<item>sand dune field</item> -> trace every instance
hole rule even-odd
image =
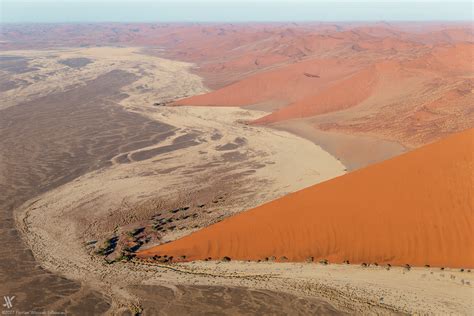
[[[474,309],[473,179],[474,126],[473,69],[474,33],[470,22],[329,22],[283,23],[154,23],[2,24],[0,35],[0,285],[3,295],[15,296],[14,310],[57,312],[82,315],[231,314],[284,315],[406,314],[469,315]]]

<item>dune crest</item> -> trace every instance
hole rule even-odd
[[[312,96],[318,91],[325,88],[335,80],[348,75],[361,68],[352,61],[341,61],[334,58],[326,58],[306,61],[289,65],[285,67],[259,73],[220,89],[211,92],[182,99],[175,102],[176,105],[182,105],[205,106],[209,105],[228,106],[246,106],[270,101],[282,103],[286,105],[306,97]]]
[[[304,261],[311,256],[316,260],[326,259],[330,262],[341,263],[346,260],[352,263],[370,263],[419,266],[460,267],[474,267],[473,238],[473,190],[474,176],[473,163],[474,129],[470,129],[395,158],[299,191],[230,218],[176,241],[141,251],[139,257],[151,257],[155,255],[186,256],[186,260],[198,260],[207,258],[220,259],[225,256],[241,260],[261,260],[274,256],[277,260]]]
[[[345,109],[356,105],[368,98],[373,91],[377,81],[377,73],[372,66],[353,75],[346,79],[340,81],[315,95],[312,95],[281,109],[254,122],[263,124],[276,122],[296,118],[302,118],[330,112]]]

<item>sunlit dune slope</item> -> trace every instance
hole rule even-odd
[[[315,94],[306,97],[288,106],[278,110],[258,120],[254,123],[269,123],[296,118],[302,118],[316,115],[340,110],[352,107],[367,99],[372,94],[376,84],[377,79],[377,75],[375,71],[375,67],[370,67],[332,85],[326,89]]]
[[[474,71],[472,61],[474,44],[467,42],[420,47],[412,42],[381,36],[392,31],[377,28],[368,31],[372,36],[358,30],[340,32],[334,35],[340,43],[356,43],[338,50],[338,54],[347,54],[346,58],[339,57],[309,58],[247,76],[246,78],[212,92],[176,101],[177,105],[251,106],[271,113],[253,122],[257,124],[276,124],[290,120],[311,118],[315,129],[340,133],[366,135],[398,143],[410,148],[415,148],[440,139],[447,135],[472,127],[474,95],[471,90]],[[431,107],[432,102],[442,102],[441,106]],[[380,57],[390,53],[397,57]]]
[[[325,88],[332,82],[340,79],[351,74],[362,67],[356,66],[354,61],[342,61],[332,58],[325,59],[316,59],[285,66],[277,69],[257,74],[218,90],[206,94],[194,96],[177,101],[176,104],[181,105],[194,105],[243,106],[256,104],[264,102],[271,102],[282,103],[285,105],[315,94],[316,92]]]
[[[207,258],[219,259],[225,256],[242,260],[258,260],[274,256],[279,260],[284,257],[291,261],[304,261],[310,256],[317,260],[326,259],[336,264],[348,260],[352,263],[388,263],[398,265],[408,264],[412,266],[474,267],[473,218],[473,171],[474,129],[470,129],[395,158],[302,190],[222,221],[179,240],[139,252],[139,257],[151,257],[155,255],[186,256],[186,260],[195,260]]]
[[[332,84],[322,90],[301,98],[288,106],[258,120],[257,123],[271,123],[296,118],[303,118],[346,109],[357,106],[361,106],[370,111],[369,117],[379,112],[378,121],[384,123],[384,116],[388,114],[391,108],[397,108],[401,111],[415,112],[418,107],[431,100],[435,96],[442,93],[447,89],[463,85],[473,73],[473,69],[471,61],[474,45],[461,44],[450,47],[438,47],[431,52],[409,61],[386,61],[378,62],[354,74]],[[453,96],[458,102],[450,108],[460,110],[468,106],[469,102],[460,102],[460,98]],[[445,113],[440,116],[440,121],[449,121],[449,116]]]

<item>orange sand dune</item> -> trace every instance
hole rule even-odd
[[[139,252],[139,257],[151,257],[155,255],[167,255],[176,258],[185,255],[187,260],[196,260],[210,257],[217,259],[225,256],[242,260],[256,260],[274,256],[278,259],[284,256],[291,261],[303,261],[312,256],[316,260],[327,259],[331,262],[342,262],[347,259],[352,263],[389,263],[397,265],[409,264],[413,266],[474,267],[473,200],[474,169],[473,164],[474,140],[474,129],[470,129],[395,158],[305,189],[222,221],[176,241]]]
[[[433,49],[431,53],[422,56],[407,63],[408,66],[419,68],[425,68],[434,71],[438,71],[446,75],[472,75],[474,71],[473,57],[474,55],[474,43],[460,43],[456,45],[444,46],[438,46]]]
[[[368,98],[374,89],[377,78],[377,74],[373,66],[361,71],[346,79],[342,80],[322,91],[316,94],[310,95],[294,103],[256,121],[254,123],[268,123],[297,118],[302,118],[344,109],[354,106]]]
[[[377,107],[388,104],[395,99],[403,99],[407,97],[405,94],[413,87],[414,81],[421,81],[431,77],[431,73],[426,74],[419,72],[414,74],[403,68],[401,63],[397,61],[382,61],[374,64],[356,73],[330,85],[325,89],[301,99],[254,122],[265,124],[297,118],[309,117],[321,114],[347,109],[361,104],[370,97],[373,103]]]
[[[377,62],[353,75],[338,81],[333,82],[312,95],[306,96],[256,121],[255,123],[268,124],[293,119],[312,117],[319,123],[314,125],[315,129],[330,130],[335,132],[367,134],[398,142],[409,147],[416,147],[439,139],[451,133],[473,127],[473,116],[472,105],[474,101],[471,90],[474,71],[472,63],[474,44],[459,44],[450,46],[438,46],[427,53],[423,53],[419,57],[405,61],[394,60]]]
[[[227,73],[232,84],[211,92],[177,101],[176,105],[253,106],[251,107],[273,112],[253,123],[260,124],[272,124],[289,120],[310,118],[315,120],[314,129],[370,136],[399,143],[404,146],[413,148],[438,140],[447,135],[473,126],[473,94],[462,88],[471,81],[474,71],[472,60],[474,44],[468,41],[455,42],[457,38],[468,39],[473,32],[460,26],[452,29],[444,29],[434,25],[425,25],[427,32],[443,32],[433,44],[423,44],[423,31],[409,32],[409,24],[402,32],[397,26],[383,25],[362,26],[335,31],[328,29],[308,31],[304,28],[270,27],[263,32],[257,28],[250,34],[266,40],[248,40],[236,49],[230,52],[233,56],[223,60],[202,65],[198,72],[213,81],[223,83],[222,75]],[[426,106],[437,99],[450,101],[441,108],[427,111]],[[446,91],[461,89],[463,93],[444,96]],[[241,53],[239,57],[234,56],[235,51]]]
[[[326,87],[332,82],[350,74],[362,66],[356,66],[353,61],[341,61],[331,58],[326,59],[315,59],[289,65],[288,66],[265,72],[260,73],[218,90],[206,94],[195,96],[177,101],[176,104],[181,105],[207,105],[230,106],[245,106],[270,101],[286,104],[314,94],[316,92]],[[304,74],[310,74],[317,75],[320,77],[313,77]]]

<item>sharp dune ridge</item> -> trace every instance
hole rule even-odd
[[[367,99],[373,91],[376,81],[376,74],[374,70],[369,68],[361,71],[348,78],[338,82],[317,94],[309,96],[271,114],[255,121],[255,123],[273,123],[279,121],[295,118],[302,118],[345,109],[356,105]]]
[[[192,105],[197,106],[208,105],[231,106],[246,106],[270,100],[276,101],[280,101],[287,105],[302,99],[309,97],[318,91],[325,88],[328,84],[342,76],[348,76],[361,67],[350,61],[343,61],[333,58],[326,58],[328,59],[311,60],[293,64],[265,72],[259,73],[220,89],[208,93],[190,97],[177,101],[175,105]],[[311,77],[304,75],[306,73],[317,74],[319,78]]]
[[[293,261],[304,261],[311,256],[316,261],[325,259],[332,263],[341,263],[347,260],[353,264],[368,263],[419,266],[429,265],[435,267],[474,268],[473,237],[473,185],[474,181],[473,164],[474,129],[469,129],[413,151],[383,162],[299,191],[222,221],[176,241],[141,251],[139,257],[151,257],[164,254],[178,258],[184,255],[187,260],[201,260],[207,258],[220,259],[226,256],[238,260],[261,260],[272,257]]]

